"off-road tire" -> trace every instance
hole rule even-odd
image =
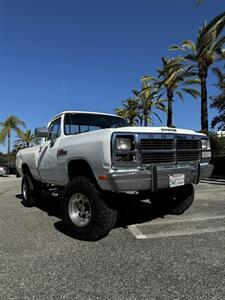
[[[194,189],[193,184],[189,184],[184,186],[176,188],[174,199],[172,199],[171,204],[170,214],[176,215],[180,215],[184,213],[192,204],[194,200]]]
[[[24,174],[22,179],[21,186],[21,190],[23,199],[22,203],[27,207],[35,206],[37,202],[41,196],[41,188],[39,184],[27,174]],[[26,193],[25,191],[26,188]]]
[[[153,208],[162,213],[165,214],[180,215],[184,213],[192,204],[194,200],[194,188],[192,184],[189,184],[184,186],[173,188],[162,190],[150,196],[150,198]]]
[[[100,193],[92,182],[88,178],[84,177],[76,177],[68,183],[67,187],[62,197],[61,203],[61,207],[62,219],[67,229],[71,235],[78,239],[92,241],[97,240],[107,235],[110,231],[115,225],[117,217],[117,213],[114,209],[109,207],[105,202],[103,198]],[[69,204],[73,196],[79,194],[84,195],[89,202],[91,209],[90,218],[88,224],[82,227],[74,223],[71,218],[69,212]]]

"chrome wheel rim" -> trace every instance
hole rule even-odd
[[[27,199],[28,189],[28,185],[26,181],[24,181],[23,184],[23,189],[22,190],[23,194],[23,198],[26,200]]]
[[[69,200],[68,208],[69,216],[72,222],[76,225],[80,227],[85,227],[90,221],[92,212],[91,207],[91,205],[87,197],[83,194],[79,193],[74,193]]]

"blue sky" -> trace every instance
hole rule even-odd
[[[29,129],[45,125],[52,116],[63,110],[79,110],[98,111],[112,113],[116,107],[121,106],[121,101],[132,95],[131,88],[139,88],[139,77],[148,74],[154,74],[156,68],[161,67],[161,57],[176,55],[167,49],[172,44],[179,43],[184,39],[195,39],[198,29],[205,20],[210,20],[225,9],[225,0],[206,0],[204,5],[197,7],[195,0],[68,0],[0,0],[0,122],[10,115],[16,115],[25,121]],[[176,101],[174,105],[174,122],[177,127],[200,129],[200,101],[186,96],[184,103]],[[208,81],[209,96],[217,93],[213,85],[215,79],[211,74]],[[6,151],[6,147],[0,146],[0,151]],[[163,126],[167,118],[163,117]],[[210,111],[210,119],[214,112]]]

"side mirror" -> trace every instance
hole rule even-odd
[[[44,127],[38,127],[40,128],[36,128],[35,131],[35,136],[41,138],[45,138],[49,137],[49,133],[48,128]]]

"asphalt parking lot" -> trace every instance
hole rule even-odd
[[[88,242],[76,240],[68,235],[63,228],[60,218],[59,203],[58,199],[46,197],[38,207],[26,208],[21,204],[20,189],[20,179],[13,177],[4,178],[0,177],[0,299],[148,299],[224,299],[225,289],[225,182],[204,182],[196,187],[196,197],[193,206],[181,216],[158,216],[152,210],[150,204],[146,202],[136,203],[128,203],[120,208],[118,223],[108,236],[96,242]]]

